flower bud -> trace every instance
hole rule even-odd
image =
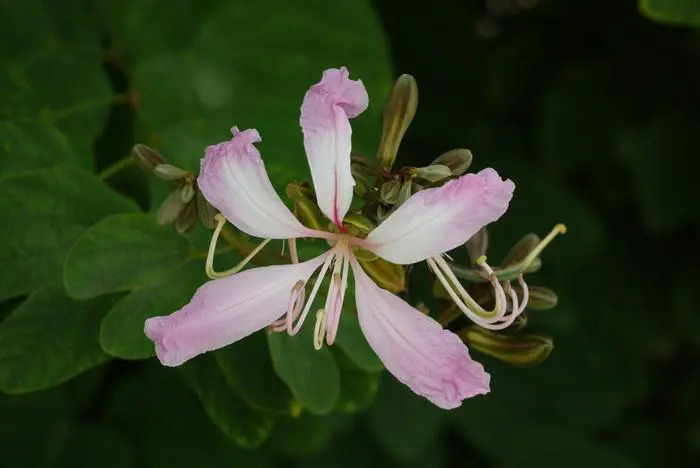
[[[445,165],[441,164],[434,164],[429,166],[420,168],[413,168],[410,173],[415,177],[423,179],[429,182],[438,182],[447,178],[452,175],[450,168]]]
[[[380,258],[373,261],[364,261],[358,258],[368,275],[382,288],[395,293],[401,292],[405,290],[405,273],[403,267],[389,262]]]
[[[527,307],[528,309],[537,310],[545,310],[553,308],[558,304],[558,297],[555,292],[545,287],[537,286],[529,286],[529,299]],[[522,296],[521,292],[518,296]]]
[[[508,335],[497,333],[474,326],[459,331],[458,335],[468,346],[512,365],[524,367],[533,366],[541,363],[550,355],[554,346],[551,338],[547,336],[538,334]]]
[[[219,211],[208,202],[200,191],[197,191],[196,196],[197,213],[199,217],[200,222],[208,229],[214,229],[216,224],[215,217],[218,212]]]
[[[304,197],[300,197],[295,199],[294,200],[294,211],[296,216],[303,225],[312,229],[319,230],[325,230],[323,222],[324,216],[317,205],[309,199]]]
[[[354,236],[364,238],[376,227],[374,223],[368,218],[360,214],[354,213],[349,213],[344,217],[343,222],[349,229],[353,231],[352,233]]]
[[[535,233],[530,233],[521,238],[511,249],[506,256],[502,263],[504,267],[515,264],[525,259],[530,252],[535,248],[540,241],[540,239]]]
[[[165,160],[158,151],[148,146],[141,144],[136,144],[132,149],[132,154],[138,166],[146,172],[153,172],[156,166],[165,163]]]
[[[185,207],[180,213],[174,223],[174,226],[177,232],[183,235],[188,233],[192,231],[196,226],[198,218],[195,202],[191,202],[185,206]]]
[[[387,170],[391,169],[395,160],[401,141],[415,114],[418,100],[418,93],[416,81],[411,75],[403,74],[396,81],[389,95],[384,108],[382,130],[382,135],[377,156],[377,160],[381,168]]]
[[[401,186],[401,183],[397,180],[393,179],[381,185],[379,193],[379,201],[385,204],[393,205],[397,202]]]
[[[155,167],[154,172],[157,177],[164,180],[177,180],[185,178],[189,173],[186,171],[170,164],[165,163],[163,164],[159,164]]]
[[[467,149],[453,149],[437,157],[432,164],[434,165],[438,164],[447,166],[451,172],[451,175],[456,176],[464,174],[471,165],[473,157],[471,152]]]
[[[181,190],[181,196],[184,203],[188,203],[194,198],[195,194],[193,183],[188,181],[183,186]]]
[[[411,197],[412,191],[412,182],[409,178],[408,180],[404,181],[400,188],[395,205],[395,208],[397,208],[407,200]]]
[[[156,219],[158,223],[164,225],[171,224],[175,221],[186,206],[185,202],[182,201],[181,188],[176,188],[160,206],[156,214]]]
[[[488,234],[487,229],[483,227],[467,241],[466,246],[470,260],[473,264],[478,259],[487,253],[488,245]]]

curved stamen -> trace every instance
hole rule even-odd
[[[434,257],[428,259],[428,264],[457,307],[475,323],[484,328],[495,330],[504,329],[511,325],[524,310],[529,298],[529,292],[522,277],[518,279],[524,291],[522,305],[518,300],[517,296],[509,282],[505,282],[505,289],[497,279],[492,269],[486,262],[487,257],[483,256],[476,261],[485,270],[494,289],[495,304],[493,309],[489,311],[482,308],[468,293],[454,275],[446,262],[442,258]],[[506,297],[506,292],[511,300],[511,312],[508,314],[508,301]]]
[[[529,299],[529,289],[526,283],[522,274],[518,278],[518,282],[521,287],[523,291],[523,297],[520,309],[518,311],[517,315],[520,315],[525,309],[528,303]]]
[[[315,281],[308,299],[300,316],[296,324],[293,324],[292,314],[290,315],[293,310],[288,310],[287,315],[287,332],[291,335],[295,335],[299,331],[305,320],[321,285],[322,280],[325,276],[330,266],[330,265],[337,256],[336,252],[332,251],[324,262]]]
[[[326,334],[328,313],[327,314],[325,309],[319,309],[316,314],[316,321],[314,329],[314,349],[319,350],[323,347],[324,335]]]
[[[290,322],[292,322],[298,317],[302,307],[303,307],[305,298],[305,283],[303,280],[299,280],[294,286],[291,291],[287,309],[285,316],[274,322],[268,327],[275,332],[280,332],[291,326]]]
[[[337,333],[339,325],[340,315],[342,312],[342,308],[347,287],[349,268],[349,258],[347,254],[343,256],[342,270],[340,276],[337,281],[339,286],[337,294],[332,301],[333,307],[333,313],[329,322],[327,334],[326,341],[330,346],[334,343]]]
[[[238,272],[246,266],[249,261],[267,245],[271,239],[267,239],[262,242],[247,256],[233,268],[220,272],[215,272],[213,265],[217,241],[221,231],[226,222],[225,217],[219,212],[215,217],[217,224],[211,239],[205,265],[205,272],[210,279],[217,279],[225,277]]]
[[[491,283],[494,289],[494,293],[496,301],[493,310],[486,310],[479,305],[464,288],[458,279],[454,274],[445,260],[440,257],[432,257],[428,259],[428,263],[432,268],[438,278],[448,292],[452,291],[459,299],[456,303],[462,310],[467,309],[471,312],[466,315],[475,315],[484,320],[488,323],[499,320],[505,314],[506,306],[506,301],[504,292],[500,284],[495,278],[492,270],[485,261],[485,256],[477,260],[477,263],[484,268],[489,275]]]

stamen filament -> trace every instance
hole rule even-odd
[[[308,299],[299,319],[294,326],[290,314],[291,310],[287,312],[287,332],[291,335],[295,335],[300,329],[305,320],[321,285],[322,280],[325,276],[331,263],[336,258],[336,253],[332,251],[324,262],[315,281]]]
[[[535,247],[522,261],[517,264],[520,268],[521,271],[525,270],[544,249],[558,234],[562,234],[566,233],[567,229],[565,225],[560,223],[555,225],[548,235],[538,243]]]
[[[436,267],[449,279],[450,283],[456,290],[463,302],[462,303],[473,313],[486,320],[493,319],[497,320],[505,314],[506,302],[504,292],[498,281],[493,278],[493,271],[485,262],[485,256],[476,261],[480,266],[484,267],[487,272],[492,278],[491,282],[495,292],[496,302],[492,310],[486,310],[479,305],[468,293],[454,274],[445,260],[440,257],[433,257],[428,260],[432,260]],[[447,285],[443,284],[447,289]]]
[[[340,315],[342,312],[342,307],[347,287],[349,272],[349,259],[348,255],[343,255],[342,269],[339,280],[339,289],[337,297],[333,300],[334,309],[328,328],[326,339],[326,342],[331,346],[334,342],[338,331]]]
[[[219,212],[215,217],[217,224],[211,239],[205,265],[205,272],[210,279],[217,279],[225,277],[238,272],[246,266],[249,261],[257,255],[270,241],[270,239],[266,239],[262,242],[240,262],[232,268],[221,272],[216,272],[214,269],[213,264],[216,248],[218,238],[222,229],[226,222],[225,217]]]
[[[289,243],[290,255],[292,263],[296,264],[299,263],[298,251],[297,249],[296,238],[291,238],[290,240],[289,238]]]
[[[326,309],[319,309],[316,314],[316,318],[317,317],[314,329],[314,348],[319,351],[322,348],[327,326],[327,316]]]

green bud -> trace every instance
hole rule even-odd
[[[363,177],[353,176],[356,182],[353,188],[353,192],[355,196],[361,197],[365,195],[369,190],[370,185]]]
[[[483,227],[467,241],[466,246],[470,260],[473,264],[478,259],[486,254],[488,247],[488,234],[487,229]]]
[[[163,164],[159,164],[155,167],[154,172],[157,177],[164,180],[179,180],[185,178],[189,173],[186,171],[170,164],[165,163]]]
[[[537,310],[545,310],[553,308],[558,304],[558,297],[555,292],[545,287],[537,286],[529,286],[529,299],[527,307],[528,309]],[[518,296],[522,298],[522,293],[520,290]]]
[[[486,330],[479,327],[474,326],[459,331],[458,335],[468,346],[512,365],[526,367],[537,365],[544,361],[551,353],[554,347],[552,339],[547,336],[538,334],[506,335]]]
[[[165,160],[158,151],[148,146],[141,144],[136,144],[132,149],[132,154],[138,166],[146,172],[153,172],[157,165],[165,164]]]
[[[420,168],[414,168],[410,171],[414,176],[425,180],[429,182],[438,182],[447,178],[452,175],[450,168],[445,165],[441,164],[434,164],[429,166]]]
[[[188,203],[194,198],[195,194],[193,183],[188,181],[183,186],[181,192],[182,199],[184,203]]]
[[[184,235],[192,231],[195,227],[197,223],[198,217],[195,202],[191,202],[182,210],[177,218],[174,223],[174,226],[177,232]]]
[[[218,210],[209,203],[205,198],[200,191],[197,191],[196,196],[197,213],[199,217],[201,223],[208,229],[212,229],[216,226],[215,217],[218,212]]]
[[[395,160],[401,141],[415,114],[418,100],[418,91],[416,81],[411,75],[403,74],[396,81],[389,95],[384,108],[382,130],[382,135],[377,156],[380,167],[385,170],[390,170]]]
[[[301,197],[294,200],[294,212],[298,219],[307,227],[317,230],[325,230],[323,222],[324,216],[317,205],[308,198]]]
[[[345,216],[343,220],[343,224],[354,230],[353,235],[361,237],[365,237],[376,227],[374,223],[368,218],[360,214],[354,213],[350,213]]]
[[[394,264],[380,258],[373,261],[364,261],[358,259],[369,276],[382,288],[395,293],[401,292],[405,290],[405,270],[399,265]]]
[[[535,233],[530,233],[521,238],[510,250],[502,263],[502,266],[506,266],[515,264],[524,260],[527,256],[537,245],[540,241],[540,239]]]
[[[286,185],[285,190],[286,194],[290,199],[295,200],[300,198],[304,198],[306,199],[310,198],[313,194],[309,188],[302,184],[295,182],[291,182]]]
[[[397,208],[407,200],[411,197],[412,191],[412,182],[409,178],[409,180],[404,181],[400,188],[395,205],[395,208]]]
[[[158,223],[163,225],[172,224],[178,217],[185,207],[187,205],[182,201],[181,189],[178,188],[172,192],[160,206],[156,214],[156,219]]]
[[[438,164],[447,166],[451,172],[451,175],[458,176],[466,172],[472,162],[473,157],[471,152],[467,149],[453,149],[437,157],[432,164]]]
[[[378,259],[378,256],[372,252],[364,249],[358,248],[354,248],[353,252],[358,260],[366,262],[372,262]]]
[[[381,185],[379,193],[379,198],[380,202],[390,205],[395,205],[398,199],[401,187],[401,183],[397,180],[393,179]]]

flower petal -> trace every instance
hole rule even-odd
[[[351,203],[355,182],[351,174],[350,159],[352,130],[348,119],[356,117],[368,107],[368,95],[361,80],[350,80],[348,71],[344,66],[339,69],[330,69],[325,71],[320,82],[314,85],[307,91],[302,105],[300,122],[304,136],[304,144],[320,209],[334,223],[339,226]]]
[[[472,360],[464,343],[453,333],[444,329],[432,319],[393,294],[376,286],[364,272],[358,262],[353,259],[353,269],[356,280],[356,302],[360,326],[368,342],[387,369],[400,381],[417,393],[443,409],[450,409],[460,406],[463,399],[489,392],[490,375],[484,371],[482,365]]]
[[[441,187],[426,189],[413,195],[374,230],[366,238],[364,247],[390,262],[401,264],[414,263],[450,250],[464,243],[484,226],[500,218],[505,212],[511,199],[515,186],[511,180],[502,180],[495,170],[488,168],[476,174],[468,174],[447,183]]]
[[[240,230],[256,237],[276,239],[313,236],[316,231],[307,228],[300,223],[283,203],[271,184],[259,152],[253,144],[261,140],[258,131],[254,129],[239,131],[237,127],[232,127],[232,140],[207,147],[202,162],[197,184],[206,199]]]
[[[244,271],[232,276],[207,282],[198,289],[188,305],[168,316],[154,317],[146,320],[144,331],[148,338],[155,342],[157,357],[164,366],[177,366],[202,353],[226,346],[262,328],[280,318],[286,311],[291,291],[296,282],[300,280],[306,281],[327,257],[326,253],[317,258],[297,264],[263,267]]]

